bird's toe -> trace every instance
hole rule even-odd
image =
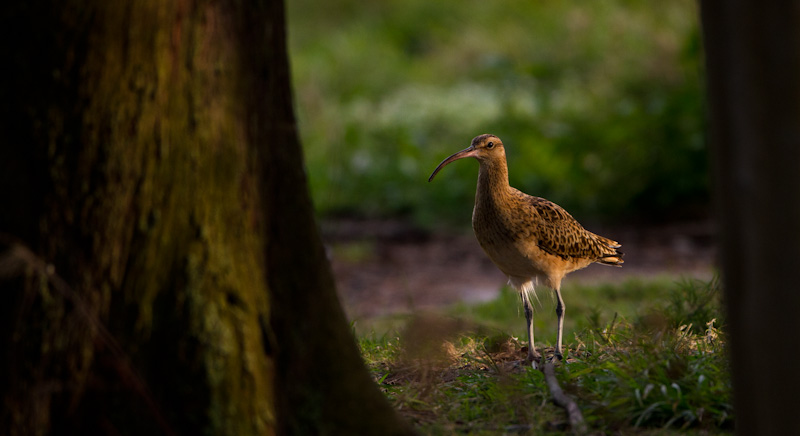
[[[532,368],[537,369],[539,366],[540,361],[541,363],[541,355],[537,353],[536,354],[532,353],[528,353],[528,355],[525,361],[526,364],[531,364]]]
[[[555,353],[546,360],[551,363],[560,362],[564,361],[564,358],[562,354],[557,352]]]

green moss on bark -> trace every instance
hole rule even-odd
[[[50,187],[41,226],[46,233],[36,245],[95,315],[107,321],[118,344],[105,343],[93,333],[69,301],[46,286],[28,291],[36,296],[36,314],[49,324],[18,332],[42,347],[31,357],[43,375],[24,373],[35,384],[62,378],[69,385],[38,405],[54,402],[65,411],[53,409],[17,428],[45,433],[66,420],[87,432],[105,428],[129,431],[172,431],[189,434],[270,434],[275,428],[272,357],[265,353],[263,321],[269,314],[258,185],[256,149],[247,137],[241,89],[236,83],[244,63],[237,61],[226,9],[245,5],[192,2],[147,1],[120,3],[97,2],[53,5],[56,20],[74,45],[65,46],[67,61],[58,72],[66,98],[40,110],[30,129],[47,129],[45,134],[34,133],[48,158]],[[90,369],[103,382],[86,385],[86,375]],[[65,356],[67,364],[55,366],[51,361]]]

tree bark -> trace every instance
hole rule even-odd
[[[0,428],[2,434],[382,434],[407,432],[368,376],[337,300],[330,271],[313,218],[292,110],[282,1],[119,1],[4,2],[2,13],[2,43],[11,79],[1,88],[0,215],[0,394],[3,400]]]
[[[733,375],[737,434],[782,435],[800,433],[800,424],[794,414],[800,407],[800,379],[797,375],[797,362],[800,357],[800,316],[800,294],[797,290],[797,273],[800,268],[800,9],[796,3],[782,2],[757,3],[738,0],[702,1],[701,10],[706,50],[716,199],[720,227],[722,263],[727,305]]]

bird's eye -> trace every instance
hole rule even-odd
[[[494,146],[494,142],[490,142],[492,141],[488,142],[487,146],[485,146],[489,149],[492,149]]]

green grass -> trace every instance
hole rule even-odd
[[[725,348],[724,319],[720,310],[720,283],[694,281],[645,283],[633,281],[617,286],[574,289],[572,293],[587,296],[597,294],[595,305],[603,301],[603,309],[592,308],[591,301],[574,309],[580,319],[567,329],[568,363],[559,365],[555,372],[563,389],[577,401],[592,432],[631,434],[724,434],[732,431],[731,383]],[[399,332],[363,335],[360,340],[363,355],[374,376],[394,406],[424,434],[534,434],[563,432],[568,426],[564,412],[552,404],[541,373],[515,363],[525,357],[525,340],[517,339],[525,321],[514,313],[518,300],[511,292],[504,292],[494,301],[473,307],[459,306],[448,314],[412,317]],[[546,329],[536,344],[550,353]],[[604,306],[620,307],[621,312],[609,312]]]
[[[658,278],[651,280],[630,279],[620,285],[604,284],[596,286],[571,284],[567,281],[562,292],[566,307],[565,332],[574,332],[604,322],[609,322],[615,315],[625,317],[656,310],[662,306],[674,290],[676,284],[668,278]],[[525,333],[525,320],[518,294],[512,289],[505,286],[495,300],[479,305],[458,304],[449,311],[449,315],[476,320],[489,327],[522,337]],[[534,301],[534,324],[537,342],[554,340],[556,332],[555,299],[552,291],[545,287],[537,287],[538,301]]]

